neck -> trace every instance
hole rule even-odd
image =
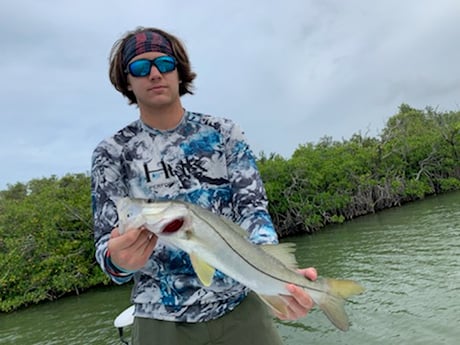
[[[182,119],[183,114],[184,110],[180,102],[175,103],[158,107],[150,107],[140,106],[140,117],[143,122],[149,126],[161,130],[166,130],[175,128],[179,124]]]

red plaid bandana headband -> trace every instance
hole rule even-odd
[[[136,34],[128,39],[123,49],[123,65],[126,66],[131,59],[138,55],[148,52],[160,52],[169,55],[174,56],[173,51],[171,44],[167,38],[160,34],[156,32],[150,31],[145,31]]]

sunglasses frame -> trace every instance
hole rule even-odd
[[[136,60],[128,64],[127,68],[126,68],[125,72],[130,74],[134,77],[145,77],[149,75],[151,71],[152,66],[155,66],[161,74],[168,73],[174,71],[177,67],[177,61],[174,56],[167,55],[163,55],[152,59],[142,59]],[[149,64],[148,72],[144,75],[141,75],[133,73],[132,66],[133,64],[137,64],[140,62],[148,62]],[[157,63],[163,61],[168,61],[168,63],[173,63],[173,65],[172,69],[168,70],[162,71],[163,70],[162,66]],[[169,66],[171,65],[167,64],[165,65]]]

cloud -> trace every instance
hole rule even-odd
[[[432,106],[442,110],[459,110],[460,76],[457,72],[460,50],[456,42],[460,32],[460,4],[457,0],[383,1],[379,2],[330,0],[318,1],[291,0],[283,2],[253,1],[146,1],[81,1],[69,3],[56,0],[18,0],[0,4],[0,38],[2,61],[0,72],[3,81],[0,92],[2,131],[0,138],[0,158],[3,162],[0,177],[0,188],[17,181],[89,170],[91,152],[97,143],[137,117],[137,108],[130,106],[113,88],[107,79],[108,57],[111,46],[124,32],[140,25],[161,27],[180,37],[187,46],[197,78],[195,96],[184,96],[183,103],[188,109],[232,118],[243,128],[254,151],[276,152],[289,157],[299,144],[314,142],[327,135],[340,140],[360,131],[376,135],[402,102],[421,108]]]

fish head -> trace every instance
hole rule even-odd
[[[196,239],[193,228],[193,214],[190,209],[188,204],[178,201],[156,201],[152,202],[142,199],[135,199],[126,197],[118,199],[116,203],[119,220],[119,230],[121,234],[132,229],[146,229],[155,234],[158,238],[167,243],[188,253],[196,246]]]
[[[187,240],[191,233],[192,218],[189,210],[185,204],[178,202],[156,202],[145,205],[142,210],[142,215],[145,221],[144,225],[147,229],[161,238],[177,241],[178,240]]]
[[[184,203],[168,201],[149,202],[148,200],[125,197],[115,200],[119,221],[119,230],[121,234],[125,232],[129,229],[136,229],[144,227],[158,236],[174,235],[175,237],[186,236],[185,229],[190,228],[191,222],[191,218],[188,209]]]
[[[141,200],[131,199],[127,197],[117,198],[114,201],[117,209],[118,217],[118,222],[119,232],[122,234],[128,230],[128,228],[137,228],[143,225],[144,220],[142,219],[142,215],[143,203]]]

